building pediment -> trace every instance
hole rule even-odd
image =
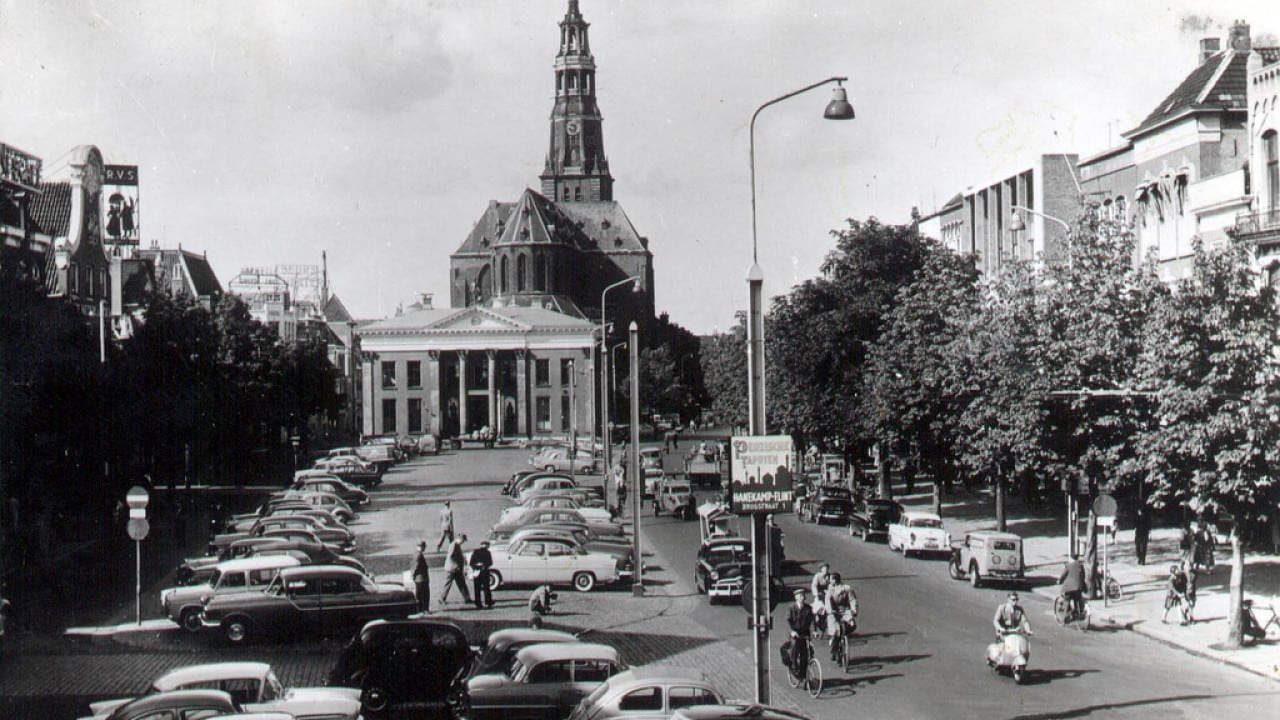
[[[424,330],[451,331],[527,331],[531,329],[530,325],[499,314],[479,306],[470,306],[425,326]]]

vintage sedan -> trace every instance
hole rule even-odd
[[[512,519],[524,511],[531,508],[549,507],[576,510],[589,522],[609,522],[613,517],[609,510],[602,507],[592,507],[583,504],[571,496],[549,495],[545,494],[534,497],[530,497],[520,504],[506,508],[499,514],[498,523]]]
[[[608,645],[576,642],[529,645],[519,651],[508,673],[504,675],[480,675],[466,682],[461,698],[463,713],[469,720],[558,720],[567,716],[580,701],[613,675],[627,669],[616,649]]]
[[[889,525],[898,520],[903,510],[902,506],[895,501],[876,498],[865,498],[856,503],[850,515],[848,527],[851,536],[860,535],[864,542],[869,540],[873,537],[882,536],[887,537]]]
[[[182,667],[164,674],[152,682],[146,693],[148,695],[184,690],[220,690],[229,694],[245,713],[258,712],[282,712],[300,720],[355,720],[361,715],[358,691],[341,688],[286,688],[279,680],[269,664],[261,662],[221,662]],[[125,704],[129,700],[114,700],[90,704],[90,709],[97,715]]]
[[[630,580],[634,569],[633,557],[634,553],[633,544],[629,541],[625,543],[606,541],[595,536],[585,527],[549,525],[530,525],[515,531],[508,540],[493,547],[495,551],[500,548],[505,549],[513,543],[527,539],[549,539],[569,542],[583,550],[610,555],[617,561],[620,580]]]
[[[495,524],[489,539],[494,542],[504,541],[516,530],[527,525],[568,522],[584,525],[601,537],[624,536],[624,527],[616,522],[590,522],[577,511],[557,508],[530,508],[511,519]]]
[[[818,488],[807,496],[803,505],[804,509],[802,516],[805,520],[818,524],[832,524],[844,526],[848,524],[853,510],[852,493],[846,488],[837,486],[825,485]]]
[[[336,495],[353,508],[365,506],[369,501],[369,496],[366,491],[353,485],[330,473],[319,471],[299,471],[290,487],[285,491],[273,494],[272,498],[295,497],[301,493],[324,492]]]
[[[335,548],[342,553],[351,553],[355,548],[354,534],[345,529],[325,527],[320,521],[306,516],[268,516],[255,522],[248,531],[223,533],[215,536],[210,545],[210,553],[215,553],[237,540],[252,537],[266,537],[276,535],[271,531],[286,530],[298,530],[307,532],[318,541]]]
[[[741,537],[713,537],[702,543],[697,556],[695,567],[695,587],[698,592],[706,592],[710,602],[714,603],[718,600],[740,598],[742,593],[744,580],[751,572],[751,544],[749,540]]]
[[[217,564],[207,583],[167,588],[160,592],[161,603],[167,617],[182,627],[192,632],[199,631],[202,627],[200,618],[205,603],[213,596],[249,592],[259,592],[265,589],[278,571],[287,567],[295,567],[301,564],[298,559],[287,555],[261,557],[257,556],[227,561]]]
[[[449,697],[456,681],[473,662],[473,652],[462,630],[454,623],[430,620],[411,619],[394,621],[374,620],[364,625],[344,648],[328,679],[328,685],[358,689],[365,720],[424,718],[444,720],[454,718]]]
[[[332,565],[298,567],[282,570],[264,592],[211,598],[205,607],[202,617],[204,628],[219,629],[229,643],[243,644],[261,633],[299,631],[305,634],[320,634],[381,618],[394,619],[404,618],[418,610],[413,590],[399,584],[380,584],[352,568]]]
[[[890,550],[900,550],[905,557],[912,553],[921,554],[951,553],[951,536],[943,527],[942,520],[938,515],[928,512],[904,512],[898,521],[889,525],[888,538],[888,546]]]
[[[344,455],[331,458],[326,458],[316,462],[315,468],[337,477],[347,482],[365,487],[371,487],[381,484],[383,471],[376,465],[366,462],[355,456]]]
[[[572,453],[572,469],[570,459],[571,451],[567,448],[552,448],[546,452],[540,453],[536,460],[535,466],[549,472],[572,472],[578,474],[587,474],[596,472],[597,464],[596,459],[591,451],[579,450]]]
[[[810,720],[807,716],[780,708],[755,704],[725,704],[723,705],[700,705],[674,710],[670,716],[671,720]]]
[[[109,709],[105,714],[93,716],[85,720],[151,720],[175,718],[206,718],[241,712],[242,709],[228,693],[220,690],[178,690],[142,696]]]
[[[1008,584],[1022,584],[1026,582],[1022,538],[1014,533],[984,530],[967,533],[963,542],[952,549],[948,568],[950,577],[957,580],[968,579],[973,588],[980,588],[985,582],[996,581]]]
[[[625,671],[613,676],[580,702],[569,716],[569,720],[663,720],[679,709],[698,705],[724,703],[724,695],[712,685],[706,673],[702,670],[658,665],[651,665]]]
[[[571,491],[576,489],[580,486],[575,480],[566,475],[551,474],[551,475],[532,476],[518,486],[511,497],[519,504],[535,494],[544,494],[548,492],[563,491]]]
[[[556,630],[537,628],[513,627],[492,632],[488,637],[486,643],[468,672],[466,680],[480,675],[493,674],[507,675],[519,651],[527,646],[540,643],[577,642],[576,636],[567,632]]]
[[[491,587],[495,589],[504,584],[532,586],[545,584],[565,586],[570,585],[580,592],[588,592],[598,584],[611,584],[619,579],[621,560],[613,555],[585,550],[572,541],[549,538],[526,538],[492,551],[493,565],[490,570]]]

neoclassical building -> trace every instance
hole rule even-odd
[[[596,68],[587,27],[576,0],[568,0],[567,12],[559,24],[559,48],[554,65],[555,100],[550,119],[549,146],[539,191],[527,189],[513,202],[491,201],[459,248],[450,257],[450,309],[435,309],[425,302],[394,317],[359,327],[365,360],[363,379],[363,431],[366,435],[435,433],[448,437],[488,427],[504,437],[568,434],[573,427],[585,437],[598,425],[596,375],[602,290],[617,282],[624,285],[608,295],[609,343],[625,340],[627,326],[635,320],[643,333],[654,317],[653,267],[647,239],[639,234],[613,195],[613,182],[603,144],[602,117],[596,102]],[[637,278],[635,292],[624,281]]]

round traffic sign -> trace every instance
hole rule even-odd
[[[145,508],[149,502],[149,494],[146,489],[140,486],[134,486],[126,493],[126,502],[129,508]]]
[[[130,518],[127,524],[127,531],[130,538],[136,541],[140,541],[146,538],[149,532],[149,522],[144,518]]]
[[[1093,512],[1097,516],[1116,516],[1117,504],[1113,496],[1106,494],[1097,496],[1092,505]]]

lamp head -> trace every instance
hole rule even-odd
[[[824,118],[831,120],[844,120],[853,119],[855,116],[854,110],[848,101],[846,91],[840,84],[833,91],[832,99],[826,107],[824,113]]]
[[[1010,231],[1016,232],[1025,230],[1026,226],[1020,213],[1015,209],[1011,211],[1009,226]]]
[[[633,279],[632,292],[638,294],[642,291],[639,277],[638,276]]]

